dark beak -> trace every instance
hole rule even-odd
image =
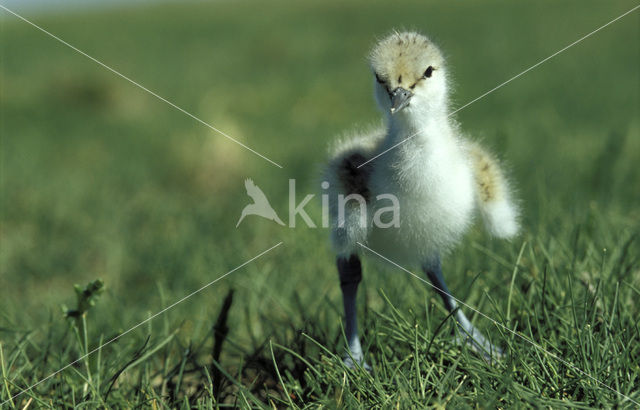
[[[409,105],[410,100],[413,95],[410,91],[400,87],[398,87],[390,93],[391,101],[391,108],[390,110],[391,114],[395,114],[395,113],[400,111],[404,108]]]

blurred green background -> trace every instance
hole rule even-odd
[[[229,287],[237,290],[231,311],[229,340],[240,346],[255,346],[272,337],[284,344],[288,337],[313,322],[331,351],[338,351],[342,300],[325,229],[287,228],[253,216],[235,228],[242,209],[249,201],[242,181],[253,178],[286,222],[289,178],[296,178],[299,196],[320,192],[318,171],[326,157],[326,146],[339,134],[379,121],[366,56],[374,41],[394,28],[419,30],[432,37],[448,58],[453,84],[452,107],[458,107],[633,7],[626,1],[453,2],[331,2],[253,2],[178,3],[43,13],[24,8],[26,18],[280,164],[279,169],[9,14],[0,10],[1,33],[0,336],[6,351],[26,335],[37,344],[64,327],[59,305],[73,305],[73,284],[103,278],[107,291],[91,313],[91,344],[126,329],[282,240],[282,246],[179,305],[145,328],[180,329],[178,339],[191,340],[211,326]],[[445,274],[455,295],[491,312],[484,290],[504,309],[515,258],[525,240],[531,248],[521,262],[524,284],[540,279],[542,264],[532,256],[537,252],[562,269],[577,259],[592,280],[603,263],[603,247],[615,255],[640,227],[640,83],[639,12],[635,12],[456,114],[465,132],[489,146],[507,165],[523,210],[523,235],[511,243],[493,241],[477,226],[445,263]],[[401,311],[433,309],[439,303],[430,288],[397,271],[367,263],[362,298],[373,311],[387,310],[380,288]],[[626,250],[633,262],[625,281],[640,288],[637,241]],[[116,342],[120,346],[133,345],[144,336],[131,334]],[[306,208],[316,221],[320,221],[319,200]],[[625,290],[620,300],[630,302],[634,292]],[[480,272],[474,288],[465,287]],[[583,232],[574,248],[575,231]]]

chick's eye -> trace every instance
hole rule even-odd
[[[424,78],[430,78],[432,75],[433,71],[433,67],[431,66],[429,66],[424,73]]]
[[[376,81],[381,84],[383,84],[386,82],[376,73],[375,72]]]

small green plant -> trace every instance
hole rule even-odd
[[[90,282],[83,288],[77,284],[74,285],[77,301],[76,309],[67,309],[65,305],[62,307],[64,314],[67,319],[72,319],[71,323],[82,354],[82,358],[86,369],[86,381],[83,388],[83,395],[86,395],[89,386],[94,387],[92,381],[92,374],[90,364],[89,349],[86,314],[95,305],[99,296],[104,290],[104,284],[102,280],[97,279]],[[99,388],[96,388],[94,392],[98,396]]]
[[[79,284],[74,285],[77,301],[77,305],[76,309],[67,309],[65,305],[62,307],[66,317],[75,319],[76,321],[86,314],[90,308],[94,306],[99,296],[104,290],[104,284],[102,280],[97,279],[89,283],[83,288]]]

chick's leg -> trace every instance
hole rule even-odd
[[[455,316],[461,335],[457,338],[458,342],[469,344],[474,351],[483,356],[486,360],[490,362],[494,359],[500,359],[503,355],[502,350],[490,343],[478,329],[473,325],[462,311],[458,309],[458,304],[451,294],[443,278],[440,261],[438,260],[424,266],[424,270],[430,280],[434,286],[436,291],[441,297],[448,311],[452,313],[455,309]]]
[[[357,255],[353,254],[348,258],[338,256],[337,265],[343,297],[343,302],[345,314],[345,334],[347,339],[348,351],[344,359],[345,364],[351,368],[355,367],[356,362],[368,370],[369,366],[364,362],[362,349],[358,335],[357,322],[356,298],[358,286],[362,277],[362,272],[361,263]]]

